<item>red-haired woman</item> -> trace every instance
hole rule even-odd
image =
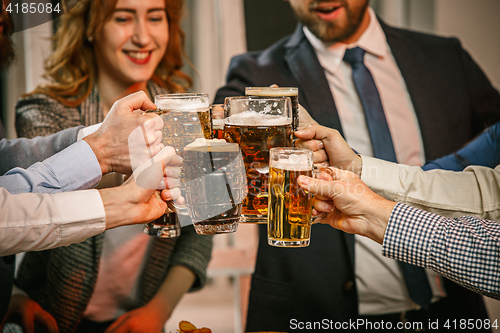
[[[47,328],[58,326],[60,332],[102,332],[107,329],[119,332],[160,332],[184,292],[201,288],[206,280],[206,271],[211,251],[211,237],[197,235],[193,228],[183,228],[181,236],[176,239],[153,238],[142,233],[140,229],[119,228],[114,231],[65,248],[39,252],[27,253],[20,267],[16,284],[30,296],[13,296],[12,309],[20,309],[25,323],[31,325],[36,321]],[[143,90],[153,99],[156,94],[183,92],[191,86],[191,78],[181,71],[183,63],[183,33],[180,27],[183,0],[80,0],[72,10],[62,16],[54,40],[54,51],[46,62],[46,77],[49,81],[18,101],[16,109],[16,128],[20,136],[31,137],[50,134],[72,126],[97,124],[103,120],[114,101],[135,91]]]

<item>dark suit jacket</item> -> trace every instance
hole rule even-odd
[[[354,273],[354,237],[325,225],[314,225],[309,248],[285,249],[268,246],[265,226],[259,226],[260,240],[256,265],[251,287],[246,331],[289,331],[291,319],[310,322],[326,319],[345,322],[357,317],[357,296]],[[381,22],[392,52],[408,88],[417,116],[422,135],[427,160],[431,160],[458,149],[484,128],[500,119],[500,95],[491,85],[484,74],[456,39],[438,37],[389,27]],[[282,86],[295,86],[299,88],[299,101],[319,124],[343,131],[327,80],[311,46],[299,25],[294,33],[261,52],[250,53],[234,57],[231,62],[227,77],[227,85],[219,90],[214,102],[221,103],[226,96],[244,94],[244,86],[268,86],[273,83]],[[446,287],[448,293],[446,313],[439,314],[443,318],[481,318],[486,316],[482,298],[450,282]]]
[[[24,138],[9,140],[1,138],[0,145],[0,176],[6,172],[15,167],[21,167],[26,168],[35,163],[41,161],[62,150],[76,141],[78,131],[82,126],[68,129],[46,137],[37,137],[33,139],[26,139]],[[0,258],[0,323],[4,317],[9,303],[13,282],[15,263],[15,255]]]

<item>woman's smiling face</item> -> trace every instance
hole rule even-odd
[[[104,23],[102,29],[95,35],[94,47],[100,76],[107,76],[113,81],[121,85],[132,85],[136,83],[148,81],[153,75],[158,65],[165,54],[169,37],[168,24],[164,0],[118,0],[114,11],[110,18]]]

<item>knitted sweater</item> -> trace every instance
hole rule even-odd
[[[74,332],[84,313],[95,286],[102,249],[104,233],[77,244],[45,251],[27,253],[22,262],[15,283],[46,310],[52,314],[58,323],[61,333]],[[139,293],[140,305],[144,305],[153,297],[165,278],[171,266],[180,265],[187,267],[196,275],[196,280],[191,290],[198,290],[206,283],[206,268],[211,257],[212,237],[197,235],[192,226],[182,228],[181,236],[175,239],[167,239],[155,238],[152,243],[140,281]],[[80,106],[69,108],[49,96],[42,94],[35,94],[20,99],[16,106],[16,127],[18,135],[27,137],[44,136],[71,127],[81,125],[87,126],[102,122],[104,118],[97,87],[94,87],[90,95]],[[148,87],[151,96],[167,92],[150,80]]]

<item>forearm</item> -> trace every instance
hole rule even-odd
[[[196,278],[195,282],[190,290],[191,291],[197,290],[202,288],[206,282],[206,269],[211,258],[212,244],[212,236],[206,235],[198,235],[192,226],[187,226],[182,228],[181,235],[177,240],[175,248],[170,259],[170,264],[173,266],[178,265],[187,267],[195,274]]]
[[[0,189],[1,206],[0,211],[1,230],[0,237],[0,256],[31,251],[38,251],[80,242],[105,230],[105,219],[104,210],[97,190],[80,191],[68,193],[63,193],[50,195],[46,194],[28,194],[11,195],[4,189]]]
[[[169,319],[173,311],[185,293],[188,292],[195,280],[195,274],[189,269],[183,266],[172,266],[170,269],[163,283],[160,287],[158,291],[148,304],[148,306],[151,306],[156,309],[162,309],[161,315],[164,317],[162,319],[164,323]]]
[[[90,147],[84,142],[78,142],[41,162],[37,163],[26,169],[16,168],[11,170],[4,175],[0,177],[0,186],[6,189],[13,194],[33,192],[36,193],[55,193],[90,188],[97,184],[101,178],[101,172],[97,160]]]
[[[0,175],[2,175],[9,170],[16,167],[27,168],[36,162],[40,162],[62,150],[76,142],[77,136],[82,126],[64,130],[55,134],[44,137],[38,137],[31,139],[21,138],[10,140],[5,139],[0,141],[0,150],[2,158],[2,162],[0,164]]]
[[[500,225],[494,221],[482,220],[469,216],[454,218],[447,218],[411,207],[400,203],[393,209],[384,239],[382,253],[387,257],[434,270],[453,281],[481,294],[498,299],[500,299],[500,284],[498,278],[498,272],[500,268]]]
[[[492,169],[480,167],[469,167],[463,172],[455,172],[439,170],[425,171],[418,167],[400,165],[363,156],[362,180],[376,193],[392,201],[403,202],[418,208],[448,217],[453,217],[469,215],[491,220],[500,221],[500,168]]]

